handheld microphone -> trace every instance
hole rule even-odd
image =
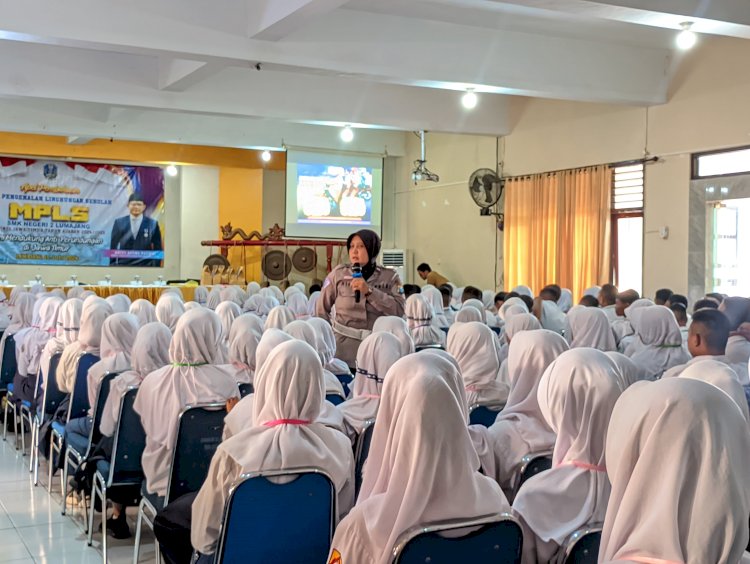
[[[352,266],[352,278],[354,279],[358,278],[362,278],[362,269],[360,263],[354,263]],[[361,293],[359,290],[355,290],[355,302],[359,304],[361,297]]]

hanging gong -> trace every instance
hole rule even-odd
[[[226,267],[230,266],[230,262],[227,258],[220,254],[210,254],[204,261],[203,266],[207,266],[211,267],[218,266],[222,266]]]
[[[317,263],[317,255],[314,249],[309,247],[300,247],[293,253],[292,262],[295,269],[300,272],[305,273],[309,272],[314,269]]]
[[[282,280],[289,276],[292,267],[291,260],[287,254],[278,250],[271,250],[266,253],[262,261],[262,269],[265,276],[272,280]]]

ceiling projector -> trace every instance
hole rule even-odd
[[[425,166],[426,161],[421,160],[417,160],[415,163],[415,167],[411,174],[412,179],[415,184],[421,181],[439,182],[439,175],[430,171]]]

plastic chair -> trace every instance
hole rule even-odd
[[[0,364],[0,391],[6,391],[6,401],[4,411],[4,416],[5,426],[3,432],[3,440],[6,440],[7,434],[8,411],[12,408],[14,415],[14,433],[17,431],[15,405],[11,405],[10,399],[12,398],[12,383],[17,370],[17,366],[14,335],[10,335],[6,338],[2,354],[2,361]]]
[[[334,406],[339,405],[345,401],[345,398],[337,393],[334,393],[330,394],[326,394],[325,399],[334,405]]]
[[[522,458],[522,464],[516,480],[516,484],[514,490],[514,498],[523,484],[532,477],[544,471],[551,469],[552,465],[552,452],[544,453],[533,453],[526,455]]]
[[[254,389],[253,384],[249,383],[241,383],[237,385],[242,399],[243,398],[253,393]]]
[[[119,498],[123,498],[123,492],[128,496],[132,490],[134,502],[140,502],[140,487],[144,477],[141,464],[141,459],[146,439],[139,415],[134,411],[133,406],[138,388],[131,385],[120,401],[120,416],[115,433],[111,461],[98,460],[93,479],[88,527],[88,546],[92,545],[96,501],[97,497],[102,500],[102,512],[101,523],[103,562],[107,564],[106,502],[113,493],[117,493]]]
[[[226,413],[226,403],[212,403],[185,406],[178,418],[177,440],[172,454],[170,475],[164,502],[164,506],[181,496],[199,490],[207,475],[211,459],[221,441]],[[143,521],[153,530],[153,521],[157,513],[163,507],[157,507],[144,495],[140,501],[137,521],[133,563],[137,564],[139,558],[141,530]],[[157,542],[156,547],[156,561],[160,563],[160,554]]]
[[[56,378],[56,372],[62,353],[56,353],[50,359],[48,371],[48,382],[44,383],[44,389],[39,407],[35,410],[31,425],[31,452],[30,471],[33,471],[33,481],[35,486],[38,485],[39,471],[39,458],[40,438],[39,433],[42,425],[55,414],[59,406],[65,399],[68,396],[58,388]]]
[[[495,334],[499,336],[501,333],[501,328],[499,327],[493,327],[495,326],[489,328],[495,333]]]
[[[112,381],[120,372],[109,372],[104,374],[97,393],[95,405],[93,406],[92,423],[85,451],[81,452],[72,444],[68,442],[65,449],[63,468],[63,483],[64,487],[63,492],[62,513],[65,514],[66,510],[67,488],[69,472],[72,470],[74,472],[78,469],[83,459],[89,455],[93,446],[99,442],[102,436],[100,432],[99,427],[105,403],[109,394],[110,386]],[[80,391],[78,386],[79,378],[81,374],[80,369],[77,374],[75,394]],[[87,399],[85,403],[88,403],[88,391],[86,390]],[[87,380],[87,374],[82,377]]]
[[[445,350],[445,346],[438,344],[432,344],[430,345],[420,345],[415,347],[415,352],[419,352],[425,350],[436,349],[441,350]]]
[[[338,379],[342,386],[344,390],[345,396],[349,397],[350,391],[350,385],[353,381],[353,375],[350,373],[346,374],[335,374],[336,378]]]
[[[362,484],[363,470],[364,464],[368,456],[373,434],[375,419],[368,419],[364,424],[358,435],[354,446],[355,468],[355,500],[358,495]]]
[[[501,410],[495,411],[486,406],[475,404],[469,408],[469,425],[482,425],[485,427],[490,427],[495,421]]]
[[[299,564],[314,564],[325,562],[330,548],[337,516],[336,494],[332,479],[317,468],[301,468],[296,470],[268,471],[242,475],[232,488],[226,504],[218,546],[214,559],[214,564],[243,564],[248,561]],[[274,478],[294,478],[286,483],[275,483]],[[248,547],[252,547],[252,558],[249,557]]]
[[[59,456],[64,455],[63,449],[65,434],[65,427],[71,418],[85,416],[88,410],[87,377],[88,369],[100,359],[90,353],[81,353],[78,358],[74,388],[69,397],[68,411],[64,422],[56,421],[51,424],[48,490],[51,491],[53,474],[55,467],[55,452]],[[63,515],[65,511],[65,493],[66,489],[64,473],[61,473],[61,491],[63,495]]]
[[[458,520],[431,524],[416,527],[402,534],[398,539],[392,551],[394,564],[452,564],[471,561],[476,564],[516,564],[521,562],[523,535],[519,523],[510,514],[503,514],[467,520]],[[481,527],[460,537],[450,537],[439,536],[442,532]]]
[[[561,549],[558,553],[556,561],[557,564],[597,564],[603,526],[603,523],[591,523],[574,532],[566,538]]]

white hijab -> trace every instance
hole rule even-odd
[[[237,286],[229,286],[227,287],[223,287],[220,291],[220,298],[222,302],[232,302],[241,307],[246,298],[243,291]]]
[[[511,308],[522,308],[523,313],[529,313],[528,307],[522,299],[517,297],[512,297],[505,300],[498,311],[498,316],[500,320],[508,321],[512,313],[521,313],[521,312],[516,309]]]
[[[442,293],[437,288],[431,287],[433,288],[423,288],[421,294],[431,306],[433,311],[432,322],[437,328],[448,327],[449,325],[448,321],[444,314]]]
[[[320,362],[322,368],[325,357],[325,350],[315,330],[308,322],[299,320],[289,323],[284,330],[291,336],[296,339],[301,340],[311,346],[318,353]],[[326,394],[336,394],[345,397],[343,386],[336,376],[324,368],[323,372]]]
[[[650,380],[657,379],[668,369],[685,363],[690,360],[690,356],[683,347],[682,338],[679,327],[671,310],[663,306],[652,306],[639,309],[635,323],[637,338],[641,346],[630,358],[643,372],[646,378]]]
[[[559,334],[562,334],[569,329],[566,315],[562,311],[555,302],[547,300],[542,300],[541,305],[542,305],[541,324],[544,329],[551,330]]]
[[[138,331],[132,347],[131,358],[131,372],[137,376],[138,381],[142,381],[148,374],[167,365],[169,361],[169,352],[172,334],[164,324],[156,321],[143,325]]]
[[[56,333],[46,343],[40,361],[40,367],[43,378],[43,382],[47,382],[48,376],[49,364],[52,356],[58,353],[62,353],[66,346],[78,340],[83,303],[80,299],[74,298],[69,298],[60,307],[58,314],[56,326]]]
[[[523,296],[527,296],[531,298],[535,298],[534,297],[532,290],[527,286],[523,285],[518,285],[511,290],[512,293],[516,293]]]
[[[466,323],[475,322],[486,323],[482,313],[473,307],[464,307],[456,313],[454,319],[454,324],[461,323]]]
[[[307,320],[310,316],[308,312],[308,301],[304,294],[299,291],[294,292],[287,298],[286,303],[287,307],[291,310],[297,320]]]
[[[599,553],[599,562],[655,562],[695,564],[740,562],[748,540],[748,515],[750,511],[750,489],[743,469],[750,467],[750,434],[741,430],[747,424],[726,394],[709,384],[680,377],[634,385],[623,394],[612,412],[606,443],[607,472],[612,484]]]
[[[509,390],[508,386],[500,381],[499,376],[500,366],[495,335],[490,328],[480,322],[459,323],[451,327],[448,337],[446,350],[456,359],[461,369],[461,373],[467,393],[467,399],[469,407],[475,404],[485,405],[491,408],[498,409],[505,405],[508,398]]]
[[[421,294],[413,294],[406,300],[405,311],[408,326],[413,339],[415,346],[434,345],[445,345],[445,333],[433,324],[433,308],[425,297]]]
[[[702,381],[712,385],[720,389],[724,392],[736,403],[743,415],[746,421],[750,422],[750,413],[748,407],[748,402],[745,395],[743,387],[736,372],[729,366],[725,363],[714,360],[707,359],[691,363],[685,370],[680,373],[679,377],[686,378]]]
[[[404,319],[394,316],[384,316],[376,318],[373,328],[373,332],[385,331],[391,333],[399,340],[401,347],[401,357],[415,352],[415,345],[410,333],[408,325]]]
[[[232,324],[229,334],[229,344],[228,353],[230,365],[225,368],[235,378],[238,383],[252,383],[256,366],[256,353],[258,345],[263,333],[263,326],[259,318],[251,314],[244,314],[237,317]]]
[[[310,296],[308,300],[307,309],[307,315],[311,318],[316,316],[316,306],[319,299],[320,299],[321,293],[320,291],[314,291]]]
[[[185,312],[184,304],[180,298],[171,293],[165,293],[159,299],[155,307],[155,314],[158,321],[169,327],[171,331],[175,331],[178,320]]]
[[[26,328],[31,326],[33,319],[33,311],[36,300],[35,296],[26,292],[19,292],[16,297],[12,305],[11,322],[3,335],[13,335],[22,329]],[[10,300],[13,301],[13,295]]]
[[[199,286],[194,289],[193,300],[202,306],[206,306],[208,302],[209,293],[207,288],[203,286]]]
[[[514,510],[543,544],[551,543],[561,545],[569,534],[586,524],[603,520],[610,488],[606,472],[604,452],[609,417],[620,393],[617,368],[604,352],[592,349],[573,349],[561,354],[546,370],[539,384],[537,396],[541,413],[557,436],[554,449],[552,469],[537,475],[525,482],[514,501]],[[533,554],[538,550],[524,542],[524,554]]]
[[[215,311],[221,321],[222,335],[222,339],[225,343],[229,341],[232,326],[235,319],[242,315],[242,310],[234,301],[224,301],[219,304]]]
[[[155,306],[147,300],[143,299],[137,299],[130,305],[129,312],[134,315],[139,320],[139,325],[143,326],[157,321]]]
[[[571,309],[567,316],[570,328],[571,348],[588,347],[597,349],[605,352],[618,350],[610,324],[605,312],[597,308],[587,307],[576,307]]]
[[[87,377],[87,386],[90,409],[93,410],[101,381],[104,375],[109,372],[122,372],[131,369],[131,353],[139,328],[138,320],[133,314],[120,312],[111,314],[103,323],[101,337],[100,360],[90,367]]]
[[[316,332],[318,343],[318,349],[322,356],[324,369],[329,371],[336,375],[346,375],[350,374],[350,370],[347,364],[342,360],[335,358],[336,350],[336,340],[332,328],[328,322],[320,318],[315,317],[311,317],[308,322]]]
[[[111,306],[103,299],[95,296],[89,296],[84,301],[80,321],[80,328],[77,341],[67,345],[63,351],[56,373],[56,378],[59,388],[65,392],[71,392],[75,382],[78,363],[79,353],[88,353],[100,358],[100,348],[102,327],[106,318],[112,314]]]
[[[247,286],[247,290],[248,296],[252,296],[257,294],[259,293],[261,289],[260,284],[254,281],[250,281]]]
[[[30,329],[20,346],[20,353],[17,360],[17,369],[19,374],[36,376],[39,372],[42,354],[47,343],[57,332],[57,324],[59,311],[63,303],[62,298],[51,297],[44,300],[39,309],[39,318],[37,326]]]
[[[106,298],[106,300],[112,308],[113,313],[128,313],[131,305],[131,301],[128,296],[124,294],[118,293]]]
[[[573,306],[573,296],[572,291],[566,288],[561,288],[561,295],[557,302],[558,306],[563,313],[568,313]]]
[[[495,481],[478,473],[479,462],[470,440],[458,401],[446,382],[445,372],[456,372],[455,366],[437,355],[419,354],[406,357],[395,363],[386,377],[357,505],[336,530],[332,547],[340,552],[344,562],[373,562],[377,564],[391,563],[391,551],[399,535],[415,526],[450,519],[467,519],[482,516],[498,515],[509,510],[507,500]]]
[[[383,384],[387,372],[390,368],[401,356],[400,343],[396,337],[386,332],[375,332],[364,339],[360,345],[357,353],[356,364],[357,368],[352,387],[352,398],[344,402],[338,406],[343,416],[351,437],[361,432],[363,425],[367,420],[375,418],[377,411]]]
[[[221,298],[221,290],[219,286],[213,286],[209,292],[207,303],[207,307],[212,310],[215,310],[217,306],[221,303],[222,299]]]
[[[296,320],[295,315],[286,305],[279,305],[270,310],[270,311],[265,322],[265,329],[273,328],[283,330],[290,323]]]
[[[636,382],[643,379],[641,370],[632,362],[632,360],[623,354],[615,351],[611,351],[606,353],[609,358],[614,362],[618,369],[619,374],[621,378],[621,390],[623,391]]]
[[[221,339],[221,321],[213,311],[203,308],[189,311],[180,317],[170,344],[169,357],[171,364],[153,372],[145,378],[136,397],[134,408],[141,418],[146,435],[146,446],[141,459],[149,493],[166,494],[170,459],[177,437],[179,412],[187,405],[211,402],[224,402],[228,399],[239,396],[237,384],[229,375],[215,365]]]

